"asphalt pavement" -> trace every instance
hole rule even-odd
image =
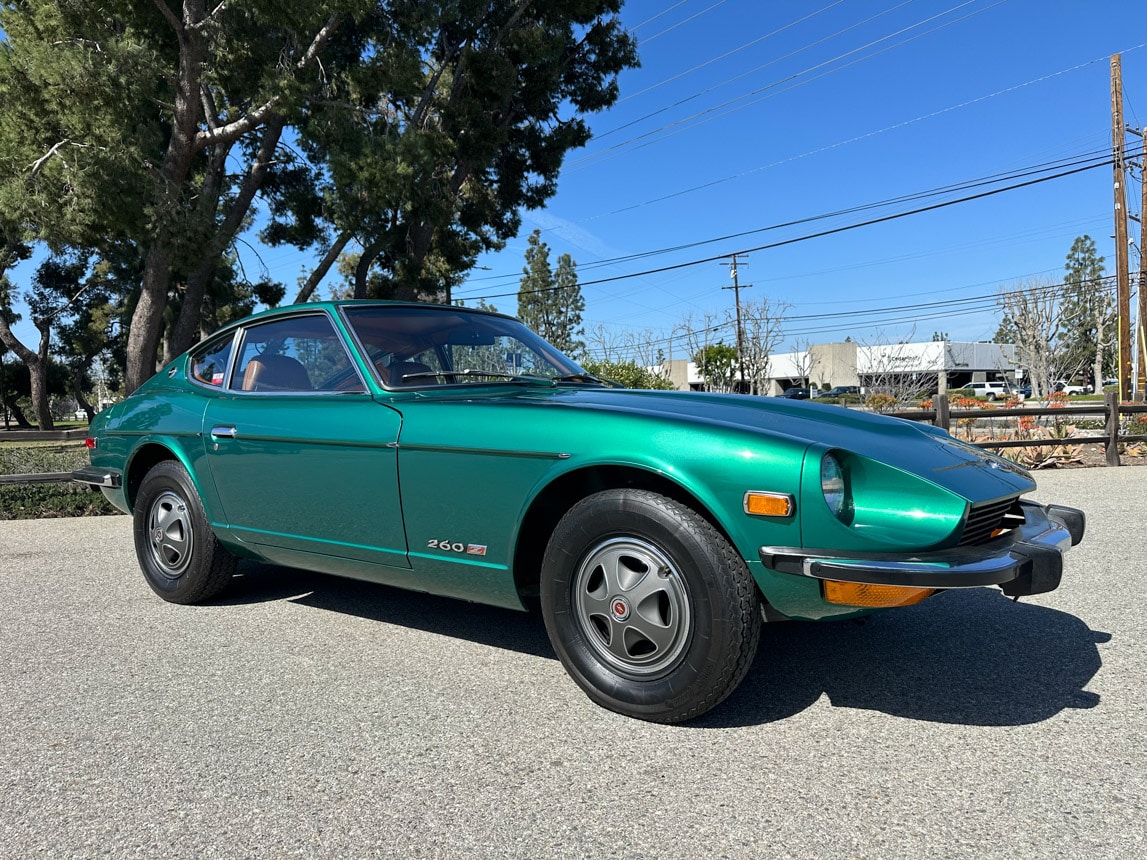
[[[1071,552],[1060,590],[1014,604],[993,588],[951,592],[863,623],[767,625],[756,664],[733,698],[698,722],[669,728],[623,718],[594,706],[565,675],[537,617],[273,567],[247,565],[223,601],[197,608],[166,605],[148,590],[135,562],[127,517],[0,522],[0,858],[478,857],[557,858],[1122,858],[1147,856],[1147,621],[1147,550],[1144,546],[1147,469],[1122,466],[1042,474],[1038,497],[1086,509],[1088,538]]]

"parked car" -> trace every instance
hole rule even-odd
[[[1069,395],[1083,395],[1092,393],[1093,389],[1092,385],[1082,385],[1070,383],[1060,380],[1054,386],[1056,392],[1060,392]]]
[[[964,387],[973,392],[974,396],[982,397],[990,401],[994,401],[1014,396],[1020,396],[1020,391],[1007,382],[1001,381],[988,381],[984,382],[973,382]]]
[[[945,589],[995,585],[1014,598],[1056,589],[1065,551],[1084,536],[1083,513],[1024,499],[1036,486],[1027,471],[930,426],[807,402],[699,393],[624,390],[601,382],[510,317],[457,307],[375,302],[324,302],[272,310],[229,325],[173,361],[126,399],[98,414],[89,431],[90,465],[74,473],[132,516],[135,550],[147,584],[164,600],[187,605],[213,599],[227,587],[242,557],[517,609],[539,605],[552,644],[565,669],[594,702],[629,716],[667,723],[693,718],[716,706],[738,685],[755,657],[762,619],[844,620],[919,602]]]
[[[810,389],[803,387],[791,387],[784,390],[779,396],[784,398],[801,400],[810,398]]]
[[[838,386],[822,391],[813,398],[815,399],[838,398],[847,395],[861,396],[861,389],[857,386]]]

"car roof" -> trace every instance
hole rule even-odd
[[[213,340],[226,332],[232,332],[239,327],[243,327],[296,313],[323,311],[336,315],[340,308],[379,307],[398,309],[416,309],[443,312],[463,313],[515,320],[513,316],[494,311],[457,305],[376,299],[339,299],[305,302],[264,309],[229,323],[213,332],[201,341]]]
[[[339,299],[308,302],[281,306],[257,312],[237,322],[242,322],[276,315],[308,310],[325,309],[333,311],[342,308],[364,307],[409,308],[454,312],[462,312],[513,319],[511,315],[489,310],[450,304],[374,299]]]

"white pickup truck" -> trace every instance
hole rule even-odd
[[[1055,391],[1064,393],[1068,395],[1080,395],[1092,393],[1093,389],[1091,385],[1083,385],[1071,384],[1061,380],[1054,385]]]

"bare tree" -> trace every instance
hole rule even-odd
[[[743,338],[741,362],[745,378],[738,383],[736,372],[727,378],[706,380],[706,387],[710,390],[724,391],[745,390],[753,394],[764,393],[769,381],[770,358],[783,338],[782,322],[784,313],[790,308],[787,304],[770,302],[767,298],[741,305],[741,319]],[[696,318],[690,312],[672,332],[675,339],[684,343],[690,357],[696,363],[698,354],[712,357],[713,348],[736,343],[736,315],[732,309],[726,309],[723,314],[706,313]]]
[[[812,344],[809,338],[794,340],[795,349],[792,355],[792,363],[804,387],[811,388],[811,379],[820,365],[820,358],[812,349]]]
[[[898,402],[917,399],[927,392],[937,389],[939,370],[925,371],[921,369],[921,354],[909,345],[915,342],[915,328],[895,342],[879,332],[872,338],[859,344],[864,356],[860,363],[862,367],[862,383],[870,394],[888,394]],[[935,340],[931,341],[947,351],[947,342]]]
[[[664,345],[671,339],[649,327],[638,332],[632,331],[619,332],[600,323],[586,335],[587,344],[586,351],[593,357],[609,363],[634,363],[644,367],[653,368],[662,364],[666,359]]]
[[[770,376],[770,359],[783,338],[782,324],[784,315],[791,307],[785,303],[772,303],[767,297],[757,302],[749,302],[741,306],[741,315],[744,334],[743,341],[743,367],[749,394],[766,394]]]
[[[588,360],[582,363],[602,368],[629,368],[638,370],[650,384],[640,387],[658,387],[660,383],[669,384],[670,374],[665,362],[666,356],[663,346],[670,339],[652,329],[645,329],[639,332],[629,331],[619,333],[600,323],[586,335],[587,345],[585,352]]]
[[[1062,288],[1046,280],[1035,279],[1022,282],[1012,289],[1001,290],[998,300],[1004,319],[1000,329],[1015,345],[1018,364],[1028,373],[1034,398],[1046,396],[1057,379],[1074,377],[1081,367],[1079,359],[1073,361],[1064,336],[1065,322],[1062,304]]]
[[[735,340],[735,322],[728,313],[723,316],[707,312],[695,318],[693,312],[689,312],[673,330],[673,337],[685,345],[688,356],[692,357],[705,348],[731,337]]]

